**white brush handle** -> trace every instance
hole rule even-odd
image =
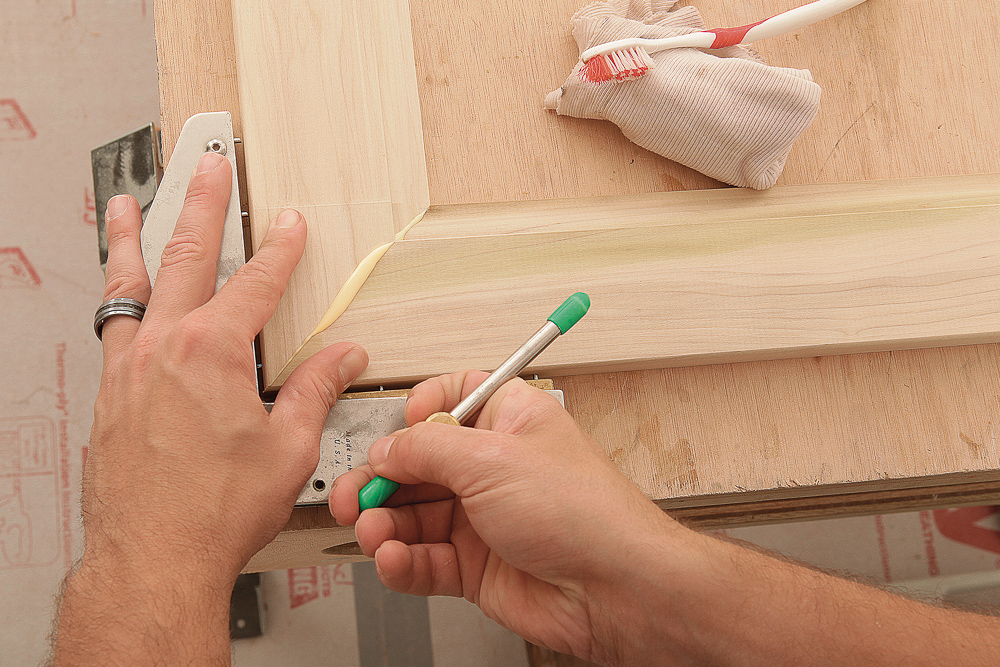
[[[809,4],[792,9],[767,19],[751,28],[739,43],[747,43],[787,33],[807,26],[838,14],[866,1],[864,0],[817,0]]]
[[[630,38],[613,41],[587,49],[580,56],[584,63],[597,56],[641,46],[650,54],[666,49],[687,47],[700,48],[721,48],[728,46],[747,43],[791,32],[835,15],[864,2],[866,0],[816,0],[811,3],[782,13],[755,24],[733,28],[717,29],[658,39],[638,38]]]

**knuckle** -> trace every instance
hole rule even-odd
[[[301,396],[304,393],[310,394],[316,401],[327,406],[331,406],[335,403],[340,392],[339,384],[336,379],[326,374],[317,373],[309,376],[303,384],[304,386],[295,389],[296,393]]]
[[[200,263],[206,259],[207,255],[203,241],[192,234],[174,235],[166,244],[161,256],[161,268],[174,266],[189,263]]]
[[[130,358],[131,362],[136,369],[144,370],[149,367],[159,348],[160,340],[157,335],[145,333],[141,330],[133,340],[130,351]]]
[[[543,391],[529,387],[514,394],[508,398],[510,407],[509,420],[504,430],[515,435],[522,433],[541,423],[550,423],[568,416],[558,401]]]
[[[135,298],[141,301],[148,300],[150,289],[148,278],[144,272],[140,273],[135,267],[120,267],[113,276],[108,276],[105,288],[105,299],[124,297]]]
[[[270,305],[278,300],[284,295],[285,285],[275,278],[276,272],[269,262],[255,259],[240,267],[230,279],[245,294],[245,298],[255,301],[262,301]]]
[[[193,360],[201,360],[207,356],[218,357],[223,343],[222,337],[217,328],[212,326],[208,319],[197,314],[192,313],[181,319],[175,326],[169,340],[169,357],[179,365],[184,365]]]
[[[195,177],[191,182],[186,193],[184,202],[183,209],[194,209],[199,211],[203,211],[211,207],[216,199],[215,193],[208,183],[202,178]]]
[[[179,340],[186,343],[195,344],[208,343],[214,345],[219,342],[219,329],[212,322],[210,318],[206,317],[200,313],[191,313],[180,320],[177,326],[176,333]]]
[[[279,288],[275,283],[275,272],[272,266],[267,262],[260,259],[255,259],[245,264],[237,270],[236,274],[242,282],[258,289],[264,289],[271,290]]]
[[[138,241],[138,234],[130,220],[124,219],[128,216],[121,215],[111,220],[106,223],[106,232],[108,247],[112,248],[124,242],[134,240]]]

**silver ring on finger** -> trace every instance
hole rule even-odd
[[[102,338],[102,331],[104,322],[109,318],[116,315],[125,315],[136,318],[141,321],[147,308],[146,304],[131,298],[112,298],[101,304],[95,313],[94,326],[95,333],[100,341]]]

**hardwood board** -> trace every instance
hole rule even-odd
[[[620,370],[1000,341],[1000,316],[994,306],[1000,295],[1000,177],[952,178],[858,184],[858,198],[843,186],[800,186],[788,195],[779,189],[764,193],[733,189],[717,193],[715,203],[722,213],[673,215],[672,200],[689,202],[691,193],[648,195],[634,212],[632,197],[567,202],[555,215],[579,216],[579,223],[561,223],[556,231],[531,231],[530,222],[502,214],[504,226],[521,232],[399,241],[390,249],[341,319],[302,348],[287,370],[332,342],[348,339],[366,346],[373,361],[357,385],[410,382],[455,369],[454,350],[462,350],[462,365],[488,370],[498,364],[503,350],[515,350],[565,297],[578,290],[589,293],[594,305],[586,318],[528,370],[549,375],[600,370]],[[790,215],[793,210],[813,200],[820,214]],[[425,217],[431,225],[439,212],[448,215],[448,207],[435,207]],[[872,196],[874,213],[864,210],[862,195]],[[448,227],[467,229],[476,223],[454,221]],[[919,189],[918,203],[912,205],[906,198]],[[529,207],[496,205],[522,212]],[[553,227],[542,214],[543,229]],[[771,195],[780,203],[771,211]]]
[[[587,198],[585,206],[575,199],[556,199],[506,202],[500,206],[497,202],[432,206],[425,218],[407,234],[407,240],[414,240],[469,236],[568,231],[589,231],[618,226],[674,225],[748,220],[761,217],[760,208],[766,206],[768,218],[798,218],[850,213],[875,213],[985,205],[995,202],[998,179],[996,173],[948,179],[947,188],[923,178],[895,181],[889,190],[882,180],[783,186],[761,192],[724,188],[672,192],[668,197],[655,193]]]
[[[753,501],[886,490],[983,482],[1000,479],[1000,406],[994,398],[1000,393],[1000,345],[987,345],[810,358],[562,378],[555,385],[565,392],[567,409],[606,450],[622,471],[652,498],[692,506],[702,499],[714,504],[725,498],[741,504]]]
[[[296,349],[319,321],[331,300],[359,263],[372,249],[389,241],[428,206],[429,200],[407,1],[330,3],[326,0],[233,0],[234,35],[251,229],[255,250],[273,219],[285,208],[297,208],[310,221],[307,248],[272,321],[261,334],[261,353],[267,369]]]
[[[606,121],[560,117],[541,108],[544,95],[563,84],[578,56],[568,20],[588,0],[481,0],[444,6],[439,0],[411,0],[412,22],[432,202],[436,204],[592,196],[715,187],[715,181],[627,142],[614,125]],[[992,44],[1000,30],[1000,16],[986,0],[956,4],[894,0],[871,0],[840,15],[791,33],[751,45],[771,65],[808,69],[824,91],[818,116],[794,146],[779,185],[1000,172],[995,152],[1000,133],[990,110],[1000,94],[1000,71],[982,44]],[[805,3],[801,0],[692,1],[709,27],[745,25]]]
[[[193,114],[209,111],[229,111],[233,116],[234,130],[239,137],[240,122],[234,53],[232,8],[228,1],[214,2],[207,0],[154,0],[153,9],[157,51],[157,68],[160,92],[161,138],[164,158],[168,160],[184,122]]]
[[[412,22],[432,203],[441,204],[525,200],[608,195],[718,187],[716,181],[627,142],[612,123],[557,116],[543,108],[544,95],[561,85],[577,60],[578,51],[570,30],[569,18],[585,3],[581,0],[547,0],[538,3],[519,0],[483,0],[448,4],[445,11],[440,0],[411,0]]]

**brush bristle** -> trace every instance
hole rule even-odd
[[[623,81],[640,77],[655,65],[654,61],[642,47],[634,47],[629,49],[597,56],[589,60],[581,69],[579,75],[583,80],[593,83],[601,83],[613,80]]]

